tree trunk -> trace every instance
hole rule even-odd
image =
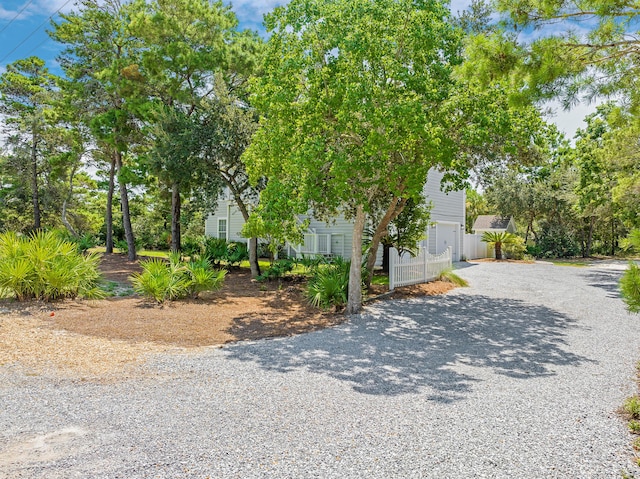
[[[615,232],[615,220],[613,217],[611,220],[611,235],[612,233],[611,240],[611,256],[615,256],[616,237]]]
[[[34,124],[32,132],[31,161],[31,176],[30,180],[31,184],[34,226],[36,230],[41,228],[41,214],[39,202],[38,181],[37,149],[37,134],[35,125]]]
[[[171,223],[171,252],[179,252],[181,249],[181,232],[180,225],[181,207],[180,188],[178,182],[172,182]]]
[[[357,314],[361,311],[362,305],[362,281],[361,277],[362,259],[362,250],[363,234],[365,222],[365,215],[363,205],[358,205],[357,207],[353,230],[352,249],[350,270],[348,290],[348,300],[346,308],[346,315]]]
[[[502,243],[498,242],[496,242],[495,245],[495,252],[496,260],[502,260]]]
[[[115,187],[115,158],[112,157],[110,164],[108,189],[106,207],[105,217],[106,233],[105,238],[106,254],[112,254],[114,245],[113,236],[113,199]]]
[[[63,202],[61,216],[61,221],[74,238],[78,238],[78,234],[72,226],[67,219],[67,206],[69,201],[72,197],[73,191],[73,179],[75,175],[76,169],[74,166],[70,174],[69,183],[69,187],[68,192]]]
[[[585,253],[585,257],[589,257],[591,256],[591,252],[595,222],[596,219],[593,215],[590,219],[590,223],[588,233],[586,244]]]
[[[130,214],[128,194],[126,183],[119,178],[118,181],[119,185],[122,214],[123,226],[128,249],[128,257],[129,261],[135,261],[137,258],[134,236],[131,223]],[[122,152],[115,150],[115,158],[116,168],[119,176],[122,168]]]
[[[377,255],[377,251],[381,240],[387,233],[387,227],[402,211],[407,202],[406,198],[393,197],[392,201],[384,216],[376,228],[376,229],[372,238],[366,265],[367,274],[365,287],[369,288],[372,280]]]
[[[255,278],[261,274],[258,259],[258,237],[253,237],[249,239],[249,260],[251,272],[251,277]],[[234,198],[237,205],[243,217],[245,223],[249,222],[249,213],[246,205],[239,194],[234,191]]]

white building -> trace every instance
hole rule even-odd
[[[465,226],[465,213],[466,199],[464,190],[445,193],[440,188],[443,173],[431,169],[423,191],[426,200],[432,204],[431,215],[431,225],[425,233],[426,239],[421,243],[428,248],[428,253],[439,254],[451,246],[453,261],[459,261],[462,257]],[[310,217],[309,231],[305,235],[303,245],[286,245],[290,254],[322,254],[350,258],[353,230],[353,223],[339,216],[330,225]],[[216,210],[207,217],[205,225],[205,234],[231,241],[239,241],[246,242],[246,238],[242,237],[240,233],[244,225],[244,220],[232,197],[224,197],[219,200]],[[378,253],[381,262],[381,247]],[[301,216],[301,221],[308,218]]]

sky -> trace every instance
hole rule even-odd
[[[50,26],[51,18],[55,20],[60,12],[67,12],[75,8],[75,0],[0,0],[0,72],[4,71],[7,64],[32,55],[38,56],[46,61],[50,71],[61,75],[55,59],[61,47],[48,37],[46,31]],[[277,6],[287,2],[287,0],[234,0],[231,5],[238,18],[241,27],[264,32],[262,24],[263,15]],[[579,104],[570,111],[564,111],[559,104],[551,103],[551,107],[555,112],[554,116],[548,117],[571,139],[577,128],[583,127],[582,118],[595,110],[595,104]],[[471,0],[452,0],[451,9],[454,13],[464,10]]]

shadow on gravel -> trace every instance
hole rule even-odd
[[[567,328],[576,327],[573,320],[546,307],[528,304],[515,300],[499,299],[480,296],[452,295],[431,299],[385,302],[370,308],[366,314],[339,327],[286,340],[234,346],[227,351],[232,358],[255,362],[265,369],[283,372],[304,369],[350,383],[356,391],[367,394],[393,396],[431,389],[430,399],[445,402],[464,399],[484,374],[479,368],[489,369],[493,373],[521,379],[537,378],[553,375],[555,366],[576,366],[591,360],[565,350],[565,332]]]
[[[607,296],[613,298],[620,298],[619,281],[624,271],[612,270],[608,271],[600,270],[590,271],[586,276],[587,285],[603,289],[608,293]]]

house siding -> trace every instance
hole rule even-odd
[[[238,207],[233,202],[226,200],[220,200],[214,212],[209,214],[205,222],[205,235],[210,236],[218,237],[218,218],[227,218],[227,237],[229,241],[247,242],[247,239],[241,236],[241,231],[244,225],[244,220]]]
[[[455,235],[454,261],[461,259],[463,248],[465,221],[465,203],[466,199],[464,191],[442,192],[440,185],[444,174],[433,169],[429,174],[423,192],[428,202],[432,202],[431,219],[433,225],[425,233],[427,237],[422,243],[430,253],[439,253],[444,244],[443,238],[445,233],[450,236]],[[340,215],[328,224],[322,221],[303,215],[300,220],[309,219],[309,232],[319,234],[331,234],[331,255],[340,256],[350,260],[353,234],[353,223]],[[234,202],[223,196],[219,202],[215,211],[208,216],[205,225],[205,234],[218,237],[218,218],[228,218],[228,240],[233,241],[247,241],[240,234],[244,221],[240,212]],[[382,263],[382,247],[379,247],[376,265]],[[440,231],[440,241],[438,241],[438,231]],[[453,242],[448,239],[447,244]]]
[[[456,261],[461,259],[462,252],[464,251],[463,247],[465,224],[465,209],[466,195],[464,190],[460,191],[452,191],[447,193],[441,190],[441,183],[444,173],[436,170],[431,170],[428,175],[428,179],[423,190],[426,200],[432,204],[431,215],[431,219],[433,226],[428,229],[427,238],[422,244],[431,254],[441,253],[444,249],[444,245],[442,241],[438,239],[438,230],[440,229],[442,237],[445,226],[448,229],[455,227],[455,242],[453,260]]]

